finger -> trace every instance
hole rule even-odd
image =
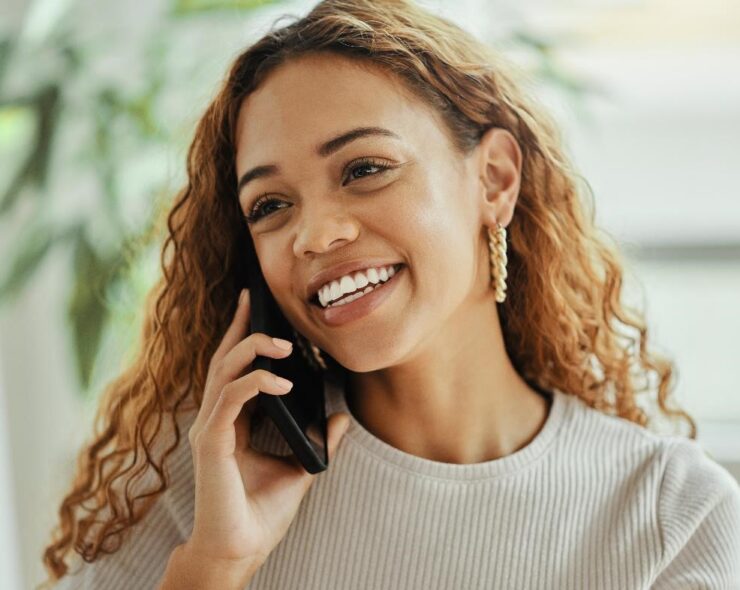
[[[248,332],[249,325],[250,294],[248,289],[243,289],[238,301],[233,318],[212,358],[212,362],[218,363],[237,343],[244,339]]]
[[[245,403],[261,392],[274,395],[283,395],[291,391],[280,386],[276,380],[277,376],[266,370],[255,370],[242,378],[225,386],[221,391],[207,420],[201,432],[197,443],[198,451],[205,453],[210,457],[223,458],[234,453],[236,441],[235,436],[235,423]]]
[[[220,392],[226,385],[243,377],[245,369],[251,365],[257,355],[283,359],[292,353],[292,347],[286,350],[279,347],[275,344],[271,337],[266,334],[257,332],[249,335],[230,350],[212,369],[211,381],[205,392],[201,408],[205,416],[209,416]]]
[[[229,380],[233,380],[242,375],[246,366],[251,365],[257,355],[282,359],[293,353],[293,343],[288,340],[284,340],[280,338],[273,339],[271,335],[260,332],[255,332],[250,334],[235,345],[222,359],[221,368],[224,377]],[[278,345],[277,341],[287,343]]]
[[[257,401],[257,396],[246,402],[243,406],[235,423],[236,431],[236,449],[244,450],[251,445],[251,434],[254,427],[254,421],[253,417],[256,411]]]

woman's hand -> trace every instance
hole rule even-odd
[[[280,396],[291,390],[278,385],[275,374],[264,370],[250,370],[256,355],[284,358],[294,351],[279,348],[269,335],[261,333],[248,334],[249,310],[249,293],[245,290],[229,327],[211,360],[201,407],[189,433],[194,462],[195,484],[195,514],[192,535],[185,544],[189,555],[226,563],[261,564],[284,536],[296,514],[302,499],[317,475],[308,473],[295,456],[281,457],[257,451],[250,447],[250,417],[254,410],[258,392]],[[339,412],[328,419],[328,453],[331,460],[349,423],[349,415]]]

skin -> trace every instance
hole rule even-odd
[[[284,314],[296,329],[351,371],[347,399],[352,415],[372,434],[401,451],[430,460],[461,464],[477,463],[503,457],[525,447],[541,429],[549,413],[549,402],[518,375],[506,353],[491,279],[486,227],[507,226],[513,217],[520,186],[522,155],[514,136],[502,129],[490,129],[467,158],[455,150],[438,115],[407,90],[402,81],[379,67],[331,54],[310,54],[283,63],[242,103],[237,124],[236,168],[239,179],[251,167],[275,163],[281,168],[281,174],[248,182],[238,196],[245,215],[261,193],[269,192],[276,201],[261,208],[267,215],[249,226],[265,279]],[[307,283],[314,273],[340,262],[369,256],[387,256],[408,265],[391,298],[370,314],[337,328],[325,325],[303,300]],[[316,146],[351,128],[377,125],[399,134],[401,140],[376,135],[357,139],[326,158],[316,155]],[[355,171],[347,165],[361,157],[371,157],[396,167],[384,172],[370,165]]]

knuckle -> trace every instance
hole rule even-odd
[[[215,363],[214,367],[213,365],[214,376],[218,377],[218,376],[222,375],[225,369],[225,363],[223,358],[219,358]]]
[[[209,372],[214,372],[221,361],[223,357],[220,353],[220,347],[214,353],[209,362]]]
[[[218,378],[218,362],[212,362],[208,369],[206,379],[206,387]]]
[[[259,369],[255,372],[257,373],[256,377],[259,382],[263,384],[274,384],[274,375],[270,371],[263,369]]]
[[[234,395],[235,388],[233,382],[230,382],[225,385],[221,389],[219,397],[225,399],[226,399]]]
[[[250,344],[254,350],[258,345],[261,347],[269,344],[271,341],[270,337],[266,334],[261,332],[255,332],[250,335]]]

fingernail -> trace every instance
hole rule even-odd
[[[292,342],[282,339],[273,337],[272,340],[275,345],[280,348],[285,350],[289,350],[292,346]]]
[[[276,375],[275,380],[278,386],[286,390],[291,388],[293,384],[292,383],[292,382],[288,380],[278,376],[277,377]]]
[[[243,305],[245,303],[248,292],[248,290],[246,289],[242,289],[239,298],[239,305]]]

